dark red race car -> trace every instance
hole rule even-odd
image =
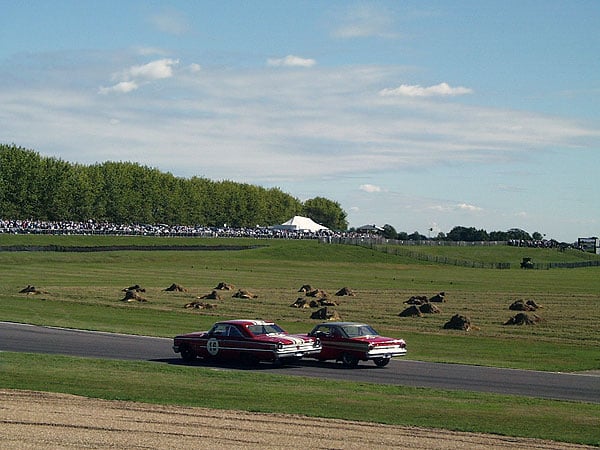
[[[308,355],[321,361],[330,360],[341,361],[345,367],[355,367],[359,361],[373,360],[376,365],[380,367],[386,366],[393,357],[402,356],[407,353],[405,340],[380,336],[371,326],[362,323],[348,322],[326,322],[316,326],[308,335],[321,340],[322,346],[320,353]]]
[[[209,331],[196,332],[175,336],[173,348],[176,353],[180,353],[182,359],[189,362],[199,357],[209,360],[214,359],[235,361],[250,364],[255,364],[261,361],[268,361],[276,364],[310,355],[317,354],[321,351],[321,343],[319,338],[306,335],[292,335],[287,333],[275,323],[261,320],[229,320],[215,323]]]

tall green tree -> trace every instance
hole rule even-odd
[[[323,198],[315,198],[304,205],[296,198],[276,188],[266,189],[262,187],[230,181],[213,181],[196,177],[186,179],[132,162],[110,162],[98,163],[90,166],[76,165],[54,158],[43,158],[38,153],[15,146],[0,144],[0,217],[17,219],[64,220],[82,221],[91,219],[116,223],[163,223],[168,224],[221,226],[225,224],[235,227],[267,226],[282,222],[294,215],[305,213],[305,206],[312,218],[327,226],[339,229],[346,229],[345,214],[337,203]]]
[[[348,226],[346,218],[347,216],[341,207],[339,203],[322,197],[315,197],[315,198],[304,201],[304,207],[305,215],[309,217],[316,222],[329,228],[335,230],[347,230]]]
[[[388,239],[397,239],[398,235],[398,233],[397,232],[393,226],[389,224],[385,224],[383,227],[383,236]]]
[[[488,233],[482,229],[478,230],[473,227],[455,226],[447,235],[447,239],[453,241],[467,241],[471,242],[478,241],[488,241],[489,237]]]

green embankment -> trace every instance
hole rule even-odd
[[[261,317],[275,320],[292,332],[307,332],[314,324],[310,310],[291,308],[303,283],[326,290],[340,303],[336,308],[344,320],[368,321],[384,334],[406,338],[411,359],[557,371],[600,370],[600,268],[536,270],[475,269],[428,263],[357,247],[319,244],[313,241],[263,241],[172,238],[131,238],[0,235],[0,245],[102,246],[107,245],[266,245],[257,249],[222,251],[117,251],[90,253],[50,252],[0,252],[0,320],[170,337],[177,333],[208,328],[216,319],[238,317]],[[530,399],[516,397],[310,380],[241,372],[215,372],[205,368],[4,353],[0,355],[0,387],[47,390],[101,397],[261,411],[285,412],[506,434],[600,445],[600,405]],[[506,247],[480,249],[472,247],[456,253],[462,259],[518,263],[525,256],[539,262],[576,260],[580,255],[549,250]],[[203,311],[183,308],[184,304],[210,291],[222,280],[258,294],[254,301],[231,298],[232,292],[222,292],[215,309]],[[410,295],[431,295],[444,290],[447,301],[438,305],[443,312],[416,318],[397,317]],[[543,320],[534,326],[503,325],[515,313],[507,308],[516,299],[533,299],[543,307],[533,313]],[[469,333],[443,329],[443,324],[454,314],[469,315],[475,328]],[[122,289],[135,283],[144,287],[147,303],[124,303]],[[354,297],[336,297],[332,294],[346,285],[357,293]],[[186,288],[188,292],[176,293],[163,291],[174,282]],[[17,291],[32,284],[42,293],[28,296]],[[434,251],[452,252],[452,247]],[[350,411],[361,410],[359,418]],[[262,394],[240,395],[258,391]]]

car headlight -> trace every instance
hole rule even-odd
[[[277,343],[277,347],[280,351],[283,347],[283,344],[280,342]]]

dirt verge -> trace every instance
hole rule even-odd
[[[351,421],[321,419],[293,415],[253,413],[117,401],[108,401],[55,393],[7,390],[0,390],[0,441],[3,449],[106,449],[205,449],[255,448],[284,449],[306,448],[317,449],[387,449],[392,448],[436,450],[445,449],[559,449],[564,450],[594,448],[556,442],[411,427],[392,426]]]

